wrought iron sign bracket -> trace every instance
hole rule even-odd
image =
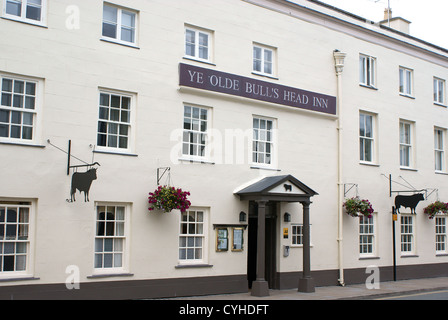
[[[169,167],[159,167],[161,168],[157,168],[157,184],[159,187],[160,183],[160,182],[163,176],[167,173],[167,177],[169,182],[171,178],[171,171],[170,173],[171,168]]]

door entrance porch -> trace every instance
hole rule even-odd
[[[277,286],[276,281],[276,261],[275,257],[276,243],[276,229],[277,216],[276,203],[281,202],[300,202],[303,207],[303,267],[302,278],[299,279],[298,288],[299,292],[314,292],[314,281],[311,277],[310,262],[310,244],[309,231],[310,223],[309,218],[310,198],[318,193],[290,175],[278,176],[266,177],[235,193],[242,201],[249,200],[252,205],[249,210],[252,214],[252,220],[249,223],[248,279],[252,289],[252,296],[269,296],[269,288],[274,288]],[[255,226],[256,224],[256,241],[255,238]],[[256,275],[254,280],[254,269]]]
[[[266,205],[265,230],[265,278],[268,283],[269,289],[278,289],[279,287],[276,274],[277,274],[276,256],[277,244],[277,213],[278,203],[274,202],[268,202]],[[250,201],[249,206],[248,244],[247,271],[248,282],[249,288],[252,288],[252,284],[256,279],[257,255],[257,251],[258,245],[257,241],[258,231],[258,204],[254,201]]]

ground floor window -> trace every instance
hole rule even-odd
[[[31,204],[30,202],[20,202],[16,203],[12,202],[0,202],[0,275],[18,273],[27,271],[29,263],[30,240],[29,236]]]
[[[292,245],[303,245],[303,225],[299,224],[295,225],[292,225],[292,232],[291,237],[292,241]]]
[[[375,229],[374,216],[370,217],[360,216],[359,219],[359,252],[361,256],[371,256],[375,254]]]
[[[414,217],[412,216],[401,215],[401,220],[400,218],[401,226],[401,253],[404,254],[410,254],[414,253],[415,247],[414,243],[415,239],[415,234]]]
[[[110,271],[116,269],[121,270],[125,266],[124,262],[126,239],[125,224],[127,223],[126,216],[127,206],[108,204],[96,205],[96,226],[95,249],[95,253],[94,266],[96,270],[106,270]]]
[[[436,217],[435,219],[436,249],[436,253],[440,254],[443,253],[447,253],[447,232],[446,223],[447,217]]]
[[[181,214],[179,242],[179,259],[180,263],[186,263],[205,262],[206,226],[205,222],[206,218],[206,211],[198,209],[196,210],[193,209],[182,213]]]

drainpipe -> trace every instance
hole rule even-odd
[[[342,102],[342,74],[344,66],[344,61],[346,54],[339,51],[338,49],[333,52],[337,79],[337,125],[338,153],[338,171],[337,175],[338,197],[338,235],[337,239],[338,245],[338,259],[339,277],[338,282],[340,286],[345,286],[344,278],[343,259],[343,211],[342,209],[344,193],[342,162],[342,114],[341,110]]]

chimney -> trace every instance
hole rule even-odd
[[[410,34],[410,26],[411,22],[407,20],[400,17],[393,17],[391,8],[389,7],[384,10],[384,20],[379,22],[380,25],[386,26],[393,29],[406,34]]]
[[[386,8],[384,11],[384,20],[388,20],[392,18],[392,12],[391,8]]]

